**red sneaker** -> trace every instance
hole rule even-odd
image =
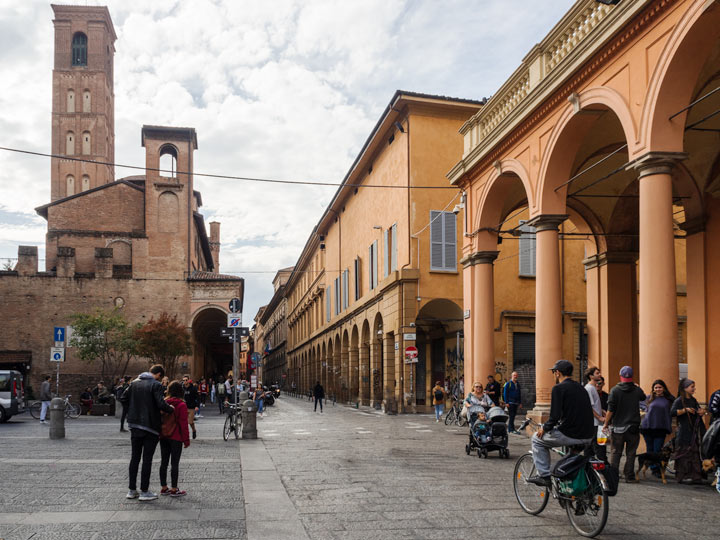
[[[167,487],[162,487],[160,491],[160,495],[168,495],[171,493],[169,488]]]
[[[169,491],[171,497],[181,497],[186,495],[187,493],[186,491],[177,489],[178,488],[174,488]]]

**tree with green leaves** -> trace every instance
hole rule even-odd
[[[138,329],[136,335],[138,342],[138,351],[140,355],[149,358],[154,363],[163,365],[166,373],[171,380],[176,374],[178,359],[182,356],[191,354],[191,345],[190,336],[185,326],[178,319],[176,315],[171,316],[164,311],[157,319],[153,318]]]
[[[81,360],[89,364],[100,363],[101,378],[111,384],[117,376],[124,375],[132,358],[137,355],[137,349],[138,341],[136,335],[137,327],[129,324],[120,311],[116,309],[112,311],[97,310],[93,313],[79,313],[71,316],[73,331],[69,346],[75,347]]]

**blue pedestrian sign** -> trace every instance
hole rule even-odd
[[[65,362],[65,349],[61,347],[52,347],[50,351],[50,362]]]
[[[53,341],[58,342],[64,342],[65,340],[65,331],[66,331],[64,327],[54,327],[53,337],[54,337]]]
[[[261,356],[258,352],[254,352],[253,354],[252,352],[251,359],[252,359],[254,363],[256,363],[260,362],[261,358]]]

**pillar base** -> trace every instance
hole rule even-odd
[[[534,408],[526,412],[526,417],[532,420],[538,424],[542,424],[548,420],[550,411],[550,406],[542,404],[543,405],[536,404],[535,408]],[[530,435],[537,429],[529,425],[526,429],[527,434]]]

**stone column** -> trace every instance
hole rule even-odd
[[[560,268],[558,233],[558,226],[569,216],[565,215],[540,215],[528,223],[536,228],[536,316],[535,320],[536,332],[536,397],[535,412],[537,416],[541,417],[549,412],[551,393],[554,382],[553,375],[549,370],[557,360],[562,358],[562,328]]]
[[[383,401],[395,397],[396,380],[395,377],[395,337],[394,333],[385,333],[382,341],[384,349],[383,360],[384,364],[383,369],[383,379],[382,383]]]
[[[671,171],[675,161],[685,158],[685,154],[649,153],[635,162],[634,166],[639,172],[639,211],[640,233],[639,276],[639,373],[635,378],[648,393],[652,382],[656,377],[668,381],[678,380],[677,292],[676,288],[672,183]]]
[[[706,260],[706,234],[702,225],[696,223],[683,226],[687,233],[686,243],[687,291],[687,352],[688,376],[695,381],[697,390],[695,396],[700,403],[706,403],[709,396],[708,391],[715,391],[708,388],[708,346],[706,333],[708,320],[707,313]]]
[[[361,400],[359,386],[360,371],[359,370],[359,347],[351,347],[349,350],[349,398],[351,402],[358,402]]]
[[[601,314],[600,305],[599,261],[597,255],[592,255],[583,260],[586,277],[586,310],[587,344],[588,366],[600,366],[602,371],[606,375],[605,369],[601,366],[600,323]]]
[[[340,398],[345,402],[349,401],[350,397],[349,391],[350,387],[349,357],[349,349],[344,346],[341,350],[340,363]]]
[[[362,405],[369,405],[370,397],[370,383],[371,379],[370,372],[370,347],[366,345],[362,345],[359,349],[359,387],[360,401]]]
[[[498,251],[481,251],[472,254],[470,264],[474,266],[474,274],[473,307],[471,307],[473,335],[472,381],[486,381],[487,376],[495,372],[494,329],[494,298],[493,263],[498,255]]]
[[[370,403],[372,407],[382,402],[382,398],[381,361],[381,357],[382,339],[372,339],[370,347]]]

